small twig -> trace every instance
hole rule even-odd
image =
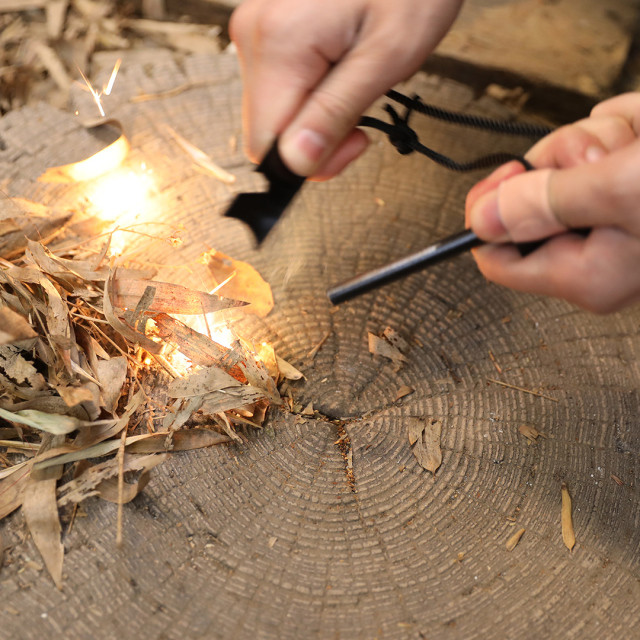
[[[174,88],[164,91],[156,93],[152,93],[140,94],[131,98],[130,97],[130,102],[136,103],[143,102],[177,96],[179,94],[194,88],[209,86],[211,82],[200,81],[202,82],[194,82],[186,83]]]
[[[496,360],[495,356],[494,355],[490,349],[489,351],[489,356],[494,365],[494,366],[499,374],[503,374],[503,371],[501,367]]]
[[[38,451],[41,445],[37,443],[33,443],[23,442],[19,440],[0,440],[0,447],[9,447],[15,449],[29,451]]]
[[[74,506],[69,524],[65,535],[68,536],[71,532],[73,525],[75,521],[78,508],[78,504],[77,502]]]
[[[117,521],[116,546],[120,548],[122,545],[122,532],[123,510],[124,486],[124,462],[125,444],[127,436],[127,428],[125,427],[122,432],[120,445],[118,451],[118,498]]]
[[[487,378],[487,381],[512,389],[516,390],[553,401],[558,403],[558,399],[546,395],[539,392],[514,385],[491,378]]]
[[[307,354],[307,359],[313,360],[319,351],[329,338],[331,334],[331,330],[329,330],[323,337],[318,344],[313,347]]]

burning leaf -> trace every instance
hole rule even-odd
[[[156,313],[163,312],[184,315],[197,315],[219,311],[225,309],[248,305],[244,301],[226,298],[191,289],[175,284],[143,280],[135,280],[118,278],[113,280],[113,306],[120,309],[135,308],[148,287],[153,287],[154,295],[151,302],[145,309],[144,313]]]
[[[238,366],[243,373],[249,385],[263,391],[263,395],[276,405],[283,404],[275,382],[269,375],[266,369],[259,363],[254,358],[251,354],[245,352],[238,342],[229,357],[230,362]]]
[[[110,292],[113,275],[105,281],[103,300],[103,308],[105,317],[109,324],[125,338],[135,344],[138,344],[150,353],[159,353],[161,349],[161,345],[151,340],[144,335],[136,331],[122,320],[116,316],[112,305]]]
[[[61,531],[56,498],[56,483],[62,473],[62,465],[56,465],[43,470],[32,470],[24,489],[22,507],[27,525],[35,544],[39,551],[52,578],[59,590],[62,586],[62,569],[64,550],[61,540]],[[62,444],[64,440],[64,436],[44,436],[40,451],[43,452]]]
[[[25,487],[31,471],[32,461],[30,460],[16,465],[5,471],[5,475],[0,477],[0,520],[21,506],[24,487]]]
[[[240,370],[237,366],[234,373],[230,369],[231,365],[223,359],[229,353],[229,349],[215,342],[208,337],[192,329],[181,322],[165,314],[157,314],[153,319],[157,327],[158,336],[167,343],[175,344],[177,349],[195,365],[207,366],[216,365],[223,367],[229,373],[238,379],[244,379]]]
[[[396,368],[399,369],[408,359],[393,345],[384,338],[382,338],[370,332],[368,334],[368,343],[370,353],[386,358],[392,361]]]
[[[123,132],[122,126],[116,119],[100,120],[97,126],[112,126],[121,133],[116,140],[93,155],[83,160],[65,165],[49,168],[39,177],[39,181],[50,183],[72,183],[91,180],[100,176],[120,166],[129,152],[129,143]]]
[[[563,482],[561,486],[562,503],[561,514],[562,538],[566,547],[571,551],[575,545],[576,540],[573,526],[572,513],[572,500],[567,485]]]
[[[442,463],[442,455],[440,446],[441,428],[442,426],[439,420],[431,419],[409,418],[408,429],[408,437],[412,450],[420,465],[435,475],[435,473]]]
[[[302,373],[287,361],[280,357],[276,355],[276,360],[279,372],[285,378],[289,380],[297,380],[301,379],[305,377],[303,373]]]
[[[236,260],[218,251],[213,250],[204,254],[203,258],[216,282],[221,283],[215,292],[230,298],[251,303],[243,309],[243,313],[251,313],[263,318],[270,312],[274,304],[273,297],[270,286],[250,264]]]
[[[517,531],[507,540],[506,545],[506,551],[512,551],[517,545],[525,532],[525,528],[522,528]]]

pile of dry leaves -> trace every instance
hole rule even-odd
[[[277,357],[268,345],[254,346],[238,337],[228,347],[183,322],[190,317],[211,318],[254,302],[263,314],[272,304],[270,287],[252,267],[215,252],[207,255],[213,277],[230,281],[224,297],[152,280],[153,272],[130,267],[125,263],[116,268],[108,256],[109,234],[83,240],[65,231],[70,219],[33,203],[16,203],[5,196],[0,202],[0,519],[22,507],[26,523],[56,584],[61,585],[63,551],[60,520],[61,509],[67,519],[80,502],[93,495],[121,504],[131,501],[149,480],[149,471],[173,452],[238,440],[234,424],[260,428],[269,404],[282,402],[276,385],[281,369],[286,377],[296,379],[302,375]]]

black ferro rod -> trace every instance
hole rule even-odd
[[[446,238],[431,245],[420,251],[381,267],[354,277],[328,290],[327,294],[331,302],[336,305],[368,292],[432,265],[483,244],[482,240],[472,231],[467,229]]]

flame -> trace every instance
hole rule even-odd
[[[110,255],[120,255],[125,248],[128,230],[132,225],[152,219],[154,213],[151,204],[150,196],[154,185],[150,171],[143,169],[143,164],[139,173],[130,169],[121,169],[110,172],[102,177],[93,187],[87,196],[96,215],[105,221],[113,223],[110,230],[111,236]]]

